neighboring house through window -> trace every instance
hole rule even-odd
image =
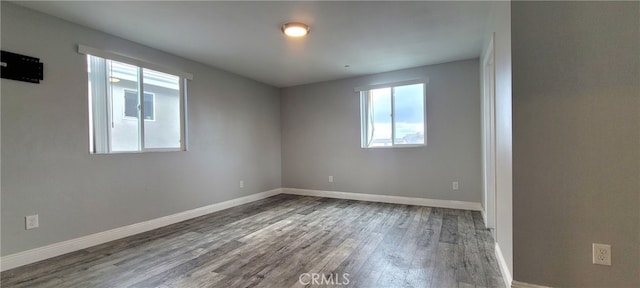
[[[108,153],[161,151],[182,151],[186,149],[185,136],[186,127],[185,106],[186,79],[192,79],[190,74],[181,72],[92,48],[80,46],[79,53],[87,54],[89,89],[89,116],[90,152],[99,154]]]
[[[133,118],[137,119],[139,107],[138,102],[139,97],[137,91],[128,90],[124,90],[124,118]],[[147,120],[151,120],[151,121],[155,119],[155,108],[154,104],[155,98],[155,94],[145,92],[144,95],[144,119]]]

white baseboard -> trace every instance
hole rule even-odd
[[[550,288],[552,287],[533,284],[523,282],[515,281],[516,280],[512,281],[512,288]]]
[[[480,203],[460,201],[408,197],[344,192],[286,188],[279,188],[198,208],[114,229],[85,236],[1,257],[0,258],[0,272],[40,261],[61,255],[141,233],[211,213],[273,196],[281,193],[299,195],[356,200],[377,202],[435,207],[455,209],[471,210],[484,212]]]
[[[423,198],[370,194],[332,191],[315,190],[292,188],[282,188],[284,194],[287,194],[333,198],[355,200],[377,202],[412,205],[435,207],[466,210],[481,211],[483,210],[480,203],[472,202],[449,200],[443,200]]]
[[[198,208],[162,217],[85,236],[49,245],[13,254],[1,257],[0,260],[0,271],[3,271],[29,264],[75,251],[145,232],[162,227],[211,213],[244,204],[273,196],[282,193],[282,188],[275,189],[246,196]]]
[[[482,217],[485,224],[485,226],[487,222],[488,224],[487,217],[484,207],[480,207],[482,208],[480,212],[481,212]]]
[[[502,252],[497,242],[495,244],[495,252],[498,263],[499,268],[500,268],[503,279],[506,288],[507,287],[511,287],[513,280],[512,276],[508,268],[508,266],[505,260]]]

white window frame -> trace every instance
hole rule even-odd
[[[142,72],[144,68],[173,75],[179,77],[180,107],[181,114],[180,121],[181,133],[180,148],[145,148],[144,141],[144,125],[145,121],[139,121],[140,129],[139,137],[140,141],[140,150],[134,151],[111,151],[111,145],[108,145],[109,151],[102,153],[96,152],[92,144],[93,140],[89,138],[89,150],[90,154],[124,154],[131,153],[162,152],[188,151],[188,126],[186,120],[188,116],[186,103],[187,99],[187,80],[193,80],[193,74],[181,71],[176,69],[147,62],[142,60],[79,44],[78,47],[78,53],[86,55],[90,55],[131,65],[137,66],[139,77],[137,90],[140,98],[140,103],[144,103],[144,85]],[[139,113],[140,118],[144,119],[144,105],[140,105]],[[89,124],[94,120],[90,119]],[[155,108],[155,98],[154,100],[154,110]],[[89,111],[91,111],[92,107],[89,107]],[[155,110],[154,112],[154,120],[155,118]],[[91,112],[89,117],[92,117]]]
[[[124,93],[123,98],[123,119],[130,120],[138,120],[138,118],[137,117],[127,116],[126,113],[126,93],[128,92],[137,94],[139,93],[135,90],[127,89],[123,89]],[[156,119],[156,94],[151,92],[143,92],[143,94],[148,94],[152,96],[153,108],[153,117],[152,119],[148,119],[144,118],[144,115],[142,115],[143,119],[148,122],[154,122]],[[143,109],[139,107],[138,109]],[[141,104],[144,105],[144,103]]]
[[[414,79],[412,80],[386,83],[357,87],[354,90],[359,93],[360,101],[360,127],[361,133],[360,137],[361,141],[361,148],[367,149],[390,148],[408,148],[423,147],[427,146],[427,99],[426,92],[429,79]],[[414,85],[417,84],[423,84],[423,98],[424,144],[396,144],[395,141],[395,102],[394,87],[410,85]],[[366,94],[362,93],[373,89],[390,88],[391,96],[391,138],[391,146],[368,146],[368,137],[369,133],[367,120],[369,116],[367,106],[368,106]]]

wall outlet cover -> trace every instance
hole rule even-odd
[[[610,245],[594,243],[592,244],[593,250],[593,264],[611,266],[611,247]]]
[[[39,226],[39,219],[37,214],[35,215],[30,215],[25,217],[25,228],[28,230],[36,228],[40,227]]]

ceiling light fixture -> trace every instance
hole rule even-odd
[[[281,29],[284,34],[290,37],[301,37],[306,36],[309,32],[310,30],[308,25],[301,23],[294,22],[290,22],[283,25]]]
[[[112,83],[116,83],[120,82],[120,79],[119,78],[111,77],[110,76],[109,81]]]

